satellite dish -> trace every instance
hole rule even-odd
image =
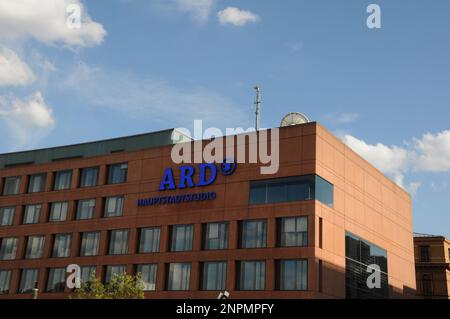
[[[284,127],[289,126],[303,124],[310,122],[310,121],[307,116],[301,113],[297,112],[291,112],[284,116],[281,122],[280,127]]]

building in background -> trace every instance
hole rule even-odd
[[[228,290],[233,298],[379,298],[415,296],[415,281],[411,199],[407,193],[316,122],[280,128],[280,169],[275,175],[260,175],[260,164],[238,164],[233,174],[220,174],[218,164],[216,178],[210,180],[212,169],[211,165],[207,185],[200,188],[199,172],[207,166],[173,164],[171,156],[173,130],[96,142],[0,155],[0,298],[30,298],[35,284],[39,290],[39,298],[67,298],[71,291],[65,285],[65,267],[70,264],[81,265],[81,278],[84,282],[94,273],[107,283],[115,273],[143,273],[147,298],[217,298],[219,291]],[[161,181],[166,179],[168,170],[173,173],[177,184],[160,191]],[[374,288],[366,283],[374,268],[381,284]],[[195,176],[192,185],[186,175]],[[179,182],[181,171],[185,177]]]
[[[416,274],[417,296],[424,298],[441,298],[450,299],[450,241],[443,236],[430,235],[426,234],[420,234],[416,233],[414,236],[414,245],[416,269]]]

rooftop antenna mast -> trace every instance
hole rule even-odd
[[[256,117],[255,126],[255,130],[258,131],[260,127],[260,111],[261,101],[260,88],[257,84],[254,88],[256,92],[256,96],[254,104],[255,104],[256,108],[255,113]]]

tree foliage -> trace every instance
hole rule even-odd
[[[125,274],[114,274],[111,280],[108,284],[103,284],[99,278],[92,276],[89,281],[81,284],[81,287],[75,290],[73,298],[78,299],[144,299],[144,285],[141,274],[139,273],[135,276]]]

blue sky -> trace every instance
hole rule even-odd
[[[450,2],[446,0],[422,1],[382,1],[342,0],[338,1],[260,0],[223,1],[219,0],[63,0],[17,1],[0,0],[0,60],[10,64],[0,64],[0,131],[4,137],[0,142],[0,152],[59,145],[132,134],[179,126],[191,127],[194,119],[203,119],[207,126],[228,127],[253,126],[253,86],[258,83],[262,88],[263,99],[261,123],[263,127],[275,127],[286,112],[299,111],[320,122],[375,165],[413,194],[415,231],[450,236],[450,209],[446,200],[450,195],[450,40]],[[69,30],[66,25],[66,6],[71,3],[83,4],[81,29]],[[381,6],[381,29],[368,29],[366,8],[371,2]],[[35,13],[19,20],[25,10]]]

